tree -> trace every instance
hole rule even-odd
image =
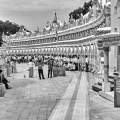
[[[92,7],[92,0],[88,2],[85,2],[83,6],[84,7],[80,7],[69,13],[69,19],[73,18],[74,19],[76,20],[80,18],[81,14],[85,15],[89,10],[89,7]]]
[[[4,22],[2,21],[0,21],[0,47],[2,45],[3,41],[2,39],[2,35],[3,33],[8,36],[12,34],[14,34],[20,30],[21,26],[15,23],[11,22],[8,20]],[[24,26],[24,30],[28,31],[30,30],[27,30]]]
[[[4,34],[7,35],[14,34],[19,31],[20,27],[18,24],[10,22],[11,21],[9,21],[3,22],[3,26],[2,24]]]
[[[89,7],[92,7],[92,1],[88,1],[90,2],[85,2],[83,6],[84,9],[83,14],[85,14],[89,11]]]
[[[3,43],[2,36],[1,34],[0,36],[0,47],[1,47]]]

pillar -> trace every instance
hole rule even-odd
[[[81,59],[81,69],[83,65],[83,46],[81,46],[81,55],[80,53]]]
[[[95,44],[93,44],[93,67],[96,71],[95,60]]]
[[[82,45],[82,69],[84,65],[84,47]]]
[[[90,53],[90,69],[92,69],[92,52],[91,43],[90,45],[89,53],[90,51],[89,55]]]
[[[117,51],[117,70],[120,75],[120,46],[118,46]]]
[[[110,83],[108,81],[109,77],[108,79],[109,73],[109,47],[105,47],[103,48],[104,52],[104,75],[103,88],[102,90],[105,92],[111,91],[110,90]]]
[[[91,68],[91,45],[89,45],[89,62]]]
[[[95,45],[95,67],[96,71],[99,71],[99,63],[98,58],[99,60],[98,55],[99,57],[98,50],[96,44]]]

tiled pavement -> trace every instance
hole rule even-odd
[[[81,72],[67,72],[67,76],[65,77],[58,77],[50,79],[47,78],[47,70],[47,66],[44,66],[44,70],[45,78],[47,79],[41,80],[39,80],[38,77],[37,69],[38,68],[34,67],[34,78],[28,78],[28,69],[27,64],[23,64],[21,65],[17,65],[18,71],[18,73],[11,76],[13,77],[9,78],[8,78],[11,82],[12,87],[13,85],[13,89],[9,90],[8,89],[4,98],[0,98],[0,110],[2,110],[0,113],[0,120],[52,120],[87,120],[89,119],[88,102],[88,89],[87,76],[85,72],[79,73]]]
[[[94,92],[90,89],[89,88],[89,93],[88,95],[87,82],[87,78],[86,73],[82,73],[81,78],[80,80],[80,72],[68,72],[66,77],[58,77],[50,79],[47,78],[47,66],[44,66],[44,72],[46,79],[44,80],[39,80],[38,77],[37,68],[34,68],[35,71],[34,78],[28,78],[28,69],[26,64],[16,66],[18,67],[18,73],[9,78],[8,79],[12,82],[10,83],[13,88],[11,90],[7,90],[5,96],[6,97],[0,98],[0,120],[54,120],[88,120],[90,117],[90,120],[120,120],[120,108],[114,108],[113,103],[101,97],[95,92]],[[88,78],[89,86],[91,86],[92,77],[89,73]],[[87,118],[86,114],[87,116],[89,112],[89,116]],[[61,117],[62,114],[65,117]],[[61,105],[62,107],[59,106]],[[58,118],[60,119],[55,119]]]
[[[24,65],[20,66],[19,64],[18,69],[18,73],[11,77],[12,78],[7,78],[11,81],[10,83],[13,88],[11,90],[7,90],[5,96],[6,97],[0,98],[0,120],[47,120],[49,116],[56,104],[59,100],[65,91],[72,78],[73,74],[72,73],[68,73],[66,77],[58,77],[50,79],[46,78],[45,80],[39,80],[37,76],[37,70],[35,67],[36,73],[32,79],[28,79],[26,66]],[[47,69],[45,65],[44,70],[45,78],[47,75]]]
[[[79,77],[74,76],[71,82],[67,88],[67,90],[66,90],[64,95],[61,99],[59,103],[55,108],[51,115],[50,114],[49,120],[89,120],[89,111],[88,102],[89,104],[88,99],[89,101],[88,96],[88,87],[87,76],[85,72],[81,72],[81,76],[79,73]]]
[[[89,111],[90,120],[120,120],[120,108],[114,108],[114,103],[100,96],[99,95],[99,94],[95,92],[90,89],[89,90],[89,100],[90,98],[89,102],[89,106],[90,110]],[[90,74],[88,75],[89,85],[92,84],[90,83],[92,80],[93,79],[92,74]]]

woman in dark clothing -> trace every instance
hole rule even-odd
[[[51,57],[48,61],[48,79],[49,77],[52,78],[53,71],[53,67],[54,59],[52,58]]]
[[[3,83],[4,84],[6,89],[10,89],[13,88],[8,85],[8,81],[4,76],[1,69],[0,70],[0,83]]]
[[[87,55],[86,57],[86,62],[85,63],[86,67],[85,65],[86,69],[86,72],[89,72],[89,63]]]
[[[44,64],[42,59],[41,59],[39,60],[38,61],[38,70],[39,78],[42,79],[46,79],[44,77],[43,70],[43,66]]]

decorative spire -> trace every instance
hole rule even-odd
[[[57,16],[55,11],[55,15],[54,18],[53,23],[57,23]]]
[[[37,32],[41,31],[39,30],[39,26],[37,26],[36,29]]]

